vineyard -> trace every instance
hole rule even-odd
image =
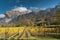
[[[34,40],[40,40],[40,39],[43,40],[45,36],[47,39],[49,36],[50,40],[52,37],[54,39],[55,37],[55,40],[59,39],[60,33],[60,28],[49,28],[37,27],[7,27],[3,28],[5,27],[0,27],[0,39],[10,39],[11,40],[16,39],[16,40],[20,39],[24,39],[29,40],[27,39],[31,40],[29,39]],[[43,39],[41,39],[42,36]],[[39,38],[39,37],[40,37],[41,38]]]

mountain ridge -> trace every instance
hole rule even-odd
[[[34,11],[30,10],[28,10],[28,9],[23,7],[19,9],[19,11],[15,11],[16,9],[14,11],[10,10],[12,11],[7,11],[5,14],[5,16],[3,20],[2,19],[3,23],[10,23],[8,24],[12,23],[16,24],[20,22],[21,23],[22,19],[24,21],[26,20],[24,19],[29,20],[36,23],[38,19],[39,20],[45,19],[44,20],[48,22],[49,20],[52,22],[53,18],[56,19],[56,18],[53,17],[54,13],[55,12],[59,10],[60,12],[60,6],[58,5],[54,8],[48,8],[45,10],[35,9]],[[20,11],[21,9],[23,11]],[[2,23],[1,20],[0,23]],[[47,21],[47,20],[48,20],[48,21]]]

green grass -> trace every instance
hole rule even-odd
[[[36,39],[39,40],[60,40],[60,39],[53,38],[49,37],[40,37]]]

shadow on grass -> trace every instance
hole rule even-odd
[[[46,35],[49,37],[53,38],[60,39],[60,35]]]

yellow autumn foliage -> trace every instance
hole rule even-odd
[[[35,27],[25,27],[27,28],[23,27],[7,27],[3,28],[5,27],[0,27],[0,34],[5,34],[3,33],[7,32],[7,34],[11,35],[9,34],[19,33],[17,32],[22,33],[24,29],[29,30],[32,32],[39,32],[50,31],[54,31],[60,29],[58,28],[43,28],[39,27],[41,28]]]

